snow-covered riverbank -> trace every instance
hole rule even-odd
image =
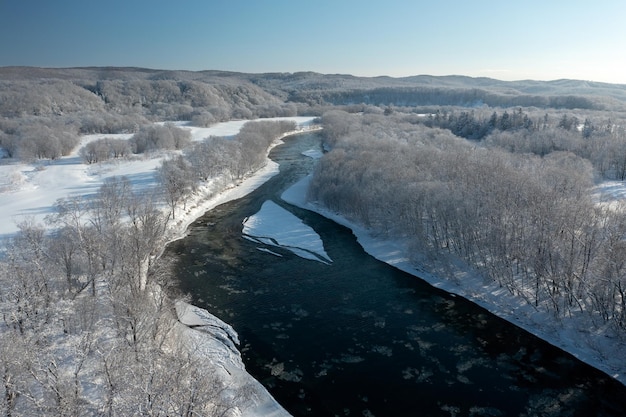
[[[445,262],[424,258],[416,261],[425,267],[416,267],[415,258],[410,258],[410,251],[407,244],[401,240],[389,240],[373,236],[368,230],[316,204],[306,201],[306,190],[311,179],[309,175],[284,193],[282,197],[286,202],[318,213],[351,229],[366,252],[378,259],[425,280],[434,286],[469,299],[482,307],[554,345],[572,354],[579,359],[601,370],[626,385],[626,341],[591,332],[586,316],[580,315],[558,320],[548,313],[536,310],[524,300],[514,296],[504,288],[499,287],[496,283],[488,282],[479,274],[471,271],[455,259],[445,259]]]
[[[56,160],[44,160],[32,162],[8,161],[0,165],[0,239],[11,236],[18,231],[17,224],[28,218],[40,223],[44,221],[45,216],[53,212],[54,203],[61,198],[94,195],[105,181],[113,177],[127,177],[136,191],[149,192],[156,187],[156,169],[168,155],[168,152],[138,156],[134,158],[112,160],[90,165],[85,164],[80,157],[80,149],[91,141],[104,138],[129,139],[133,134],[96,134],[83,136],[80,145],[70,154]],[[192,140],[198,141],[211,136],[231,137],[237,134],[241,128],[249,120],[240,120],[221,123],[205,128],[190,126],[184,123],[177,123],[180,127],[190,131]],[[261,120],[290,120],[296,122],[299,129],[309,128],[314,117],[286,117]],[[204,193],[207,188],[216,185],[211,183],[204,186]]]
[[[479,275],[470,273],[460,265],[456,267],[453,261],[446,267],[424,258],[423,265],[429,265],[428,270],[415,268],[407,247],[402,241],[382,240],[371,236],[368,231],[305,200],[308,177],[287,190],[283,197],[286,202],[317,212],[352,229],[365,250],[382,261],[425,279],[433,285],[471,300],[500,316],[580,358],[624,383],[626,379],[626,364],[623,353],[626,346],[623,341],[599,337],[584,329],[576,316],[558,323],[552,316],[537,311],[496,285],[487,284]],[[83,164],[76,154],[45,165],[12,165],[0,166],[0,172],[10,172],[20,181],[7,183],[0,191],[1,222],[0,235],[11,236],[16,229],[15,222],[30,215],[37,221],[50,212],[57,198],[95,193],[106,178],[123,175],[129,177],[134,187],[150,188],[155,185],[155,168],[160,164],[163,155],[143,160],[106,163],[90,168]],[[233,389],[244,386],[252,388],[251,402],[237,410],[240,416],[285,416],[289,415],[271,396],[265,389],[246,372],[238,352],[233,349],[236,337],[229,326],[205,311],[179,302],[178,307],[180,323],[175,334],[205,356],[210,357],[216,372],[220,372]],[[268,159],[266,165],[254,174],[237,184],[216,180],[206,183],[187,201],[186,209],[177,212],[177,221],[169,224],[168,237],[170,241],[183,237],[189,225],[209,210],[221,204],[244,196],[259,187],[278,172],[278,165]],[[316,234],[305,233],[285,240],[277,239],[282,245],[314,251],[324,258],[323,245]],[[260,233],[258,227],[268,215],[267,210],[248,224],[247,234],[262,238],[285,229],[285,222],[274,222]],[[293,118],[301,127],[307,126],[313,118]],[[205,131],[196,130],[192,132],[195,141],[208,136]],[[235,128],[231,126],[221,133],[236,134]],[[320,157],[318,150],[304,153],[312,157]],[[292,229],[302,228],[300,223],[291,221]]]
[[[16,162],[0,165],[0,241],[11,238],[19,229],[18,224],[24,220],[46,227],[52,227],[44,223],[45,216],[54,212],[54,205],[58,199],[72,197],[87,197],[95,194],[106,180],[115,177],[127,177],[134,190],[147,193],[154,191],[157,185],[156,170],[168,153],[153,154],[141,158],[110,161],[92,165],[85,165],[79,156],[80,148],[91,141],[106,137],[127,139],[132,135],[89,135],[82,138],[81,143],[71,154],[58,160],[29,163]],[[246,372],[239,353],[234,347],[236,340],[232,328],[207,312],[179,302],[178,306],[179,322],[174,330],[175,343],[186,343],[190,351],[197,352],[209,360],[213,369],[207,369],[208,375],[220,374],[229,392],[235,392],[240,388],[245,389],[246,397],[244,401],[233,408],[235,415],[255,417],[260,416],[276,417],[289,415],[254,378]],[[264,167],[243,181],[235,183],[228,179],[216,178],[200,186],[198,190],[187,202],[185,210],[177,213],[177,220],[168,224],[167,237],[169,241],[183,237],[189,225],[207,211],[225,202],[242,197],[262,184],[278,172],[277,165],[268,159]],[[232,121],[205,128],[190,127],[182,123],[181,127],[190,130],[193,140],[199,140],[211,136],[234,136],[247,121]],[[298,129],[283,136],[309,130],[314,117],[288,117],[274,120],[294,120]],[[0,254],[5,248],[4,242],[0,247]],[[168,209],[163,202],[163,210]],[[66,351],[71,351],[69,344]],[[276,144],[281,143],[278,137]]]
[[[289,415],[274,399],[261,384],[246,372],[237,345],[236,334],[229,325],[207,311],[179,301],[177,307],[178,318],[182,325],[176,329],[176,338],[203,357],[208,358],[214,369],[207,369],[207,372],[220,374],[224,382],[232,392],[246,389],[250,398],[250,403],[236,407],[242,416],[257,417],[280,417]],[[170,241],[184,237],[188,226],[208,211],[219,205],[242,197],[256,189],[278,172],[278,165],[268,159],[268,163],[252,176],[211,197],[211,184],[203,185],[187,204],[187,210],[179,215],[179,220],[169,229]]]
[[[208,359],[214,368],[206,371],[219,374],[230,392],[245,391],[246,398],[243,403],[234,405],[236,412],[245,417],[285,417],[290,415],[269,393],[265,388],[246,371],[238,349],[238,337],[232,327],[204,309],[179,301],[177,305],[177,314],[181,325],[177,327],[175,337],[195,352]],[[225,183],[215,186],[219,179],[215,179],[201,186],[186,202],[186,209],[179,212],[176,223],[171,223],[168,232],[168,243],[184,237],[189,226],[208,211],[224,203],[243,197],[256,189],[278,173],[279,165],[267,158],[265,166],[252,175],[237,183],[232,183],[223,188]],[[309,125],[313,119],[312,117],[301,117],[299,118],[288,118],[298,123],[298,130],[286,133],[276,140],[273,146],[279,145],[283,137],[312,130]]]

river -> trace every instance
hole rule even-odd
[[[247,368],[293,416],[626,416],[626,387],[568,354],[468,301],[432,287],[420,279],[378,261],[363,251],[350,230],[314,213],[290,205],[279,199],[283,191],[312,170],[315,160],[302,155],[303,151],[321,148],[318,134],[303,134],[285,139],[285,144],[273,149],[269,156],[280,164],[280,173],[248,196],[214,208],[191,226],[187,237],[171,244],[164,255],[172,264],[178,288],[191,296],[191,302],[206,309],[233,326],[240,336],[242,355]],[[259,211],[265,201],[272,201],[299,218],[320,236],[332,264],[302,258],[283,248],[266,248],[242,236],[242,222]]]

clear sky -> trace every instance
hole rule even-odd
[[[48,67],[91,66],[134,66],[161,69],[205,70],[210,69],[250,72],[285,72],[308,71],[374,76],[379,75],[402,76],[423,74],[485,76],[505,80],[531,79],[544,80],[570,78],[626,84],[626,0],[405,0],[369,1],[365,0],[0,0],[0,66],[22,65]]]

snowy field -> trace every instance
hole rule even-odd
[[[84,136],[79,146],[69,155],[53,161],[40,161],[30,164],[20,163],[0,165],[0,239],[11,236],[18,231],[17,224],[28,218],[42,224],[45,216],[51,213],[54,203],[61,198],[95,194],[105,179],[116,176],[127,176],[133,185],[134,189],[148,192],[156,186],[156,169],[161,163],[165,154],[150,155],[132,160],[116,160],[90,165],[84,164],[79,155],[80,148],[93,140],[105,138],[129,139],[132,134],[123,134],[109,135],[98,134]],[[236,135],[247,120],[220,123],[208,128],[189,127],[186,123],[175,123],[180,127],[190,130],[193,141],[198,141],[211,136],[227,137]],[[271,118],[262,120],[293,120],[301,127],[309,125],[313,117],[287,117],[285,118]]]

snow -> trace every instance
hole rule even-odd
[[[322,239],[313,229],[306,225],[298,218],[272,201],[265,201],[258,213],[244,220],[243,236],[251,240],[267,245],[286,248],[302,258],[328,263],[333,262],[324,249]]]
[[[597,185],[592,192],[592,194],[597,204],[611,210],[625,209],[626,195],[626,187],[624,183],[619,181],[606,181]]]
[[[180,323],[175,330],[177,342],[182,343],[187,347],[188,351],[193,351],[205,358],[210,358],[214,373],[219,373],[224,379],[228,380],[231,388],[245,388],[253,401],[246,407],[238,407],[241,417],[286,417],[290,415],[280,406],[260,383],[252,378],[245,370],[240,353],[237,349],[239,339],[233,328],[205,310],[181,301],[175,304]],[[188,326],[194,327],[191,332]],[[206,337],[207,333],[211,337]]]
[[[351,229],[366,252],[378,259],[426,281],[436,287],[468,299],[485,308],[497,316],[501,317],[552,344],[572,354],[579,359],[601,370],[626,385],[626,362],[623,355],[626,350],[626,341],[609,336],[611,333],[590,325],[587,317],[582,314],[556,320],[552,314],[535,309],[525,301],[513,295],[495,283],[488,282],[479,274],[471,271],[463,264],[453,259],[446,259],[446,265],[434,264],[428,259],[421,259],[422,267],[415,267],[415,260],[409,257],[410,250],[406,242],[396,239],[387,240],[372,236],[368,230],[317,204],[306,201],[306,192],[311,176],[304,178],[283,193],[282,199],[289,203],[318,213]],[[598,201],[616,201],[626,196],[626,184],[619,182],[610,182],[596,187]],[[595,334],[591,329],[597,329]]]
[[[106,179],[115,176],[124,176],[129,179],[135,191],[148,193],[157,191],[156,170],[168,153],[151,154],[141,158],[114,160],[92,165],[85,165],[79,156],[80,148],[92,141],[104,138],[129,139],[131,134],[109,135],[83,135],[80,145],[69,155],[54,161],[27,163],[11,163],[0,166],[0,242],[14,235],[19,229],[17,225],[24,220],[32,220],[43,225],[45,216],[53,212],[55,203],[58,199],[76,196],[87,197],[96,193]],[[239,339],[233,329],[206,311],[196,307],[179,303],[176,308],[180,316],[175,338],[189,344],[189,349],[209,357],[215,369],[211,370],[227,378],[229,385],[235,387],[252,387],[252,402],[240,411],[243,417],[280,417],[289,415],[254,378],[246,372],[240,354],[236,348]],[[236,184],[210,182],[201,186],[197,193],[187,202],[185,211],[179,210],[176,222],[170,222],[169,239],[181,238],[186,232],[188,226],[207,211],[222,203],[243,197],[264,183],[278,172],[278,165],[268,159],[267,164],[254,175]],[[208,128],[200,128],[178,123],[180,127],[190,130],[194,141],[213,136],[234,136],[248,120],[221,123]],[[315,117],[287,117],[261,120],[294,120],[299,130],[308,128]],[[4,245],[0,243],[0,254],[4,249]]]
[[[79,150],[89,142],[104,138],[129,139],[132,134],[98,134],[82,136],[80,145],[69,155],[53,161],[0,165],[0,241],[15,234],[18,230],[17,224],[28,218],[38,223],[43,223],[45,216],[53,212],[54,203],[61,198],[92,195],[97,192],[104,180],[116,176],[125,176],[129,178],[135,190],[146,191],[154,190],[156,183],[156,169],[161,163],[166,154],[154,154],[131,160],[114,160],[92,165],[85,165],[79,155]],[[237,134],[241,128],[249,120],[240,120],[221,123],[205,128],[189,126],[184,123],[174,123],[190,131],[193,140],[200,140],[212,136],[232,136]],[[264,120],[288,120],[295,121],[299,128],[309,126],[314,117],[298,117],[270,118]]]
[[[436,270],[434,274],[415,267],[408,255],[407,245],[399,240],[382,240],[371,236],[368,231],[321,207],[306,201],[307,177],[287,190],[281,197],[287,202],[319,213],[352,229],[366,251],[381,260],[417,276],[446,291],[466,297],[496,314],[554,344],[621,381],[626,384],[626,363],[623,359],[626,345],[621,341],[605,337],[599,338],[576,323],[578,316],[556,322],[552,316],[539,312],[495,285],[486,284],[483,278],[451,262],[447,270]],[[114,176],[127,176],[135,188],[148,192],[156,188],[156,169],[164,158],[165,154],[155,154],[142,159],[113,161],[89,166],[83,164],[78,154],[80,146],[103,137],[127,138],[131,135],[89,135],[82,138],[81,145],[70,155],[55,161],[29,164],[19,163],[0,165],[0,239],[12,236],[18,229],[16,224],[29,217],[40,223],[52,210],[57,199],[75,196],[86,196],[96,193],[105,179]],[[250,407],[242,411],[243,415],[252,417],[287,416],[287,412],[244,370],[239,353],[232,348],[237,345],[237,338],[232,328],[204,310],[178,303],[177,308],[180,318],[177,337],[186,340],[211,358],[217,369],[226,370],[234,386],[247,383],[255,385],[255,400]],[[244,233],[261,244],[293,250],[308,256],[314,253],[316,261],[333,262],[325,252],[321,238],[300,220],[289,214],[276,203],[266,202],[260,211],[245,222]],[[222,203],[242,197],[261,185],[278,172],[278,165],[269,160],[265,167],[239,184],[233,184],[221,192],[223,184],[206,183],[190,200],[184,212],[180,211],[170,231],[170,239],[181,238],[189,225],[207,211]],[[191,131],[193,140],[199,140],[211,136],[233,136],[248,121],[230,121],[207,128],[192,127],[181,123],[177,125]],[[626,186],[620,182],[611,182],[599,187],[597,191],[603,201],[619,200],[626,196]],[[293,117],[280,120],[295,120],[300,128],[309,125],[314,117]],[[321,156],[320,151],[306,151],[305,155],[316,158]],[[276,256],[281,255],[265,247],[260,250]]]
[[[174,122],[173,124],[179,127],[187,129],[191,132],[192,141],[198,141],[212,136],[227,137],[231,137],[237,134],[245,123],[249,122],[249,120],[233,120],[216,124],[209,127],[198,127],[190,126],[188,122]],[[293,117],[284,117],[264,118],[263,121],[283,121],[281,120],[295,121],[299,127],[305,127],[310,126],[314,118],[306,116],[297,116]],[[160,124],[167,123],[168,122],[163,122]]]

